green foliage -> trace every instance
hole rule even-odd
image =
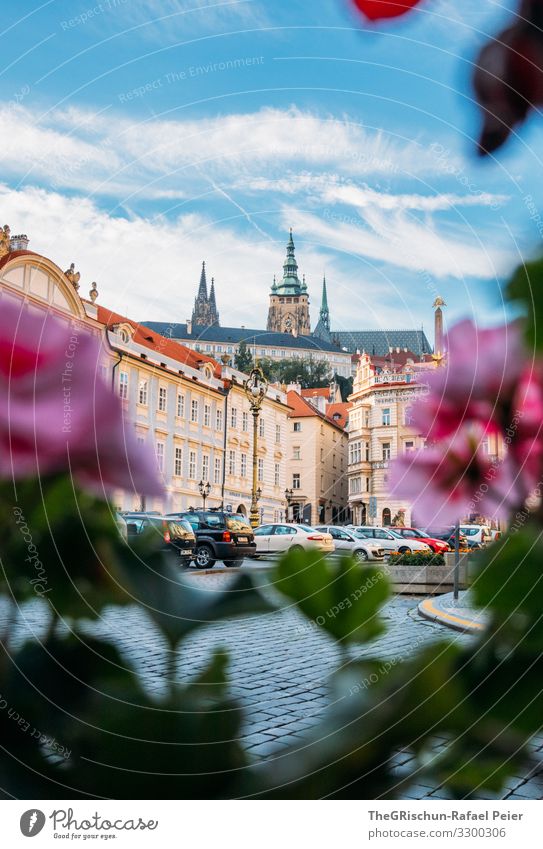
[[[418,551],[410,553],[403,553],[396,555],[391,555],[390,561],[392,565],[429,566],[440,566],[445,564],[444,554],[431,552]],[[408,544],[408,539],[405,544]]]
[[[254,365],[253,356],[246,343],[243,339],[240,343],[234,357],[234,364],[237,369],[245,373],[249,373]]]
[[[276,588],[285,595],[294,600],[302,613],[337,639],[345,643],[366,641],[379,635],[384,629],[379,617],[379,609],[389,596],[388,582],[383,572],[373,567],[362,568],[351,558],[342,558],[338,564],[331,564],[316,550],[296,550],[288,553],[279,563],[277,570]]]
[[[353,389],[353,379],[352,375],[347,378],[336,373],[334,378],[339,387],[341,395],[341,399],[344,403],[352,393]]]
[[[278,361],[274,361],[268,358],[259,359],[258,364],[269,381],[287,384],[292,383],[299,383],[302,388],[308,388],[325,387],[330,383],[331,375],[328,364],[324,361],[312,357],[307,358],[290,358]]]
[[[540,351],[543,347],[543,335],[541,331],[543,319],[543,258],[539,258],[533,261],[524,263],[518,267],[508,285],[506,293],[509,300],[518,302],[522,305],[525,318],[525,332],[528,349]]]

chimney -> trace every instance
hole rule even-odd
[[[26,250],[28,249],[29,239],[26,234],[21,234],[10,237],[10,251],[13,252],[13,251]]]
[[[187,333],[189,336],[192,334],[192,321],[191,319],[187,319],[186,321]]]

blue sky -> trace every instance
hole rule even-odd
[[[244,0],[237,2],[190,0],[54,0],[40,3],[23,1],[3,10],[1,28],[0,105],[3,129],[0,151],[2,217],[15,232],[28,232],[32,246],[66,268],[74,260],[86,287],[97,280],[101,302],[138,319],[184,320],[190,315],[202,258],[215,278],[222,323],[264,327],[272,274],[280,274],[289,225],[293,227],[300,270],[306,274],[316,324],[322,276],[326,273],[333,326],[338,329],[373,327],[432,327],[432,300],[439,293],[446,299],[448,323],[470,314],[486,324],[504,319],[499,285],[521,257],[536,251],[540,238],[535,213],[543,205],[538,118],[533,119],[496,159],[482,163],[473,154],[478,118],[469,87],[472,60],[480,44],[510,18],[511,1],[428,0],[410,17],[381,28],[364,27],[347,0]]]

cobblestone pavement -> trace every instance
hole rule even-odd
[[[215,623],[199,630],[185,641],[179,654],[177,670],[180,680],[188,680],[205,665],[215,647],[229,647],[231,689],[245,706],[245,722],[241,735],[242,743],[254,759],[280,757],[283,749],[293,745],[303,747],[305,731],[316,723],[329,702],[328,678],[338,664],[339,653],[334,643],[320,629],[313,627],[291,606],[287,605],[272,613]],[[90,631],[105,636],[114,634],[120,650],[127,663],[137,671],[148,691],[159,693],[166,691],[167,647],[161,635],[141,609],[124,607],[121,613],[116,610],[107,610],[100,622],[88,627]],[[419,599],[395,595],[383,610],[388,632],[367,646],[351,649],[351,657],[381,657],[398,662],[422,646],[443,637],[462,642],[474,639],[469,635],[453,632],[434,622],[421,618],[416,611]],[[519,776],[510,780],[504,798],[513,799],[541,798],[543,794],[543,762],[540,771],[532,776]],[[44,628],[43,613],[38,603],[25,607],[25,624],[21,624],[20,637],[27,629],[42,637]],[[191,580],[211,589],[224,588],[234,575],[218,572],[191,576]],[[403,798],[416,799],[446,798],[444,791],[421,782],[411,786]],[[408,768],[411,755],[400,753],[395,760],[399,781]],[[543,753],[543,739],[534,743],[534,749]]]

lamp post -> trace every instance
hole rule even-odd
[[[209,495],[211,489],[211,485],[208,481],[206,482],[202,479],[198,485],[198,488],[203,501],[203,506],[204,512],[206,505],[206,500]]]
[[[290,507],[293,495],[293,490],[288,488],[287,488],[284,493],[287,504],[286,518],[287,522],[291,520],[289,515],[290,511]]]
[[[258,526],[259,522],[259,512],[258,508],[259,492],[257,488],[257,462],[258,440],[258,421],[261,409],[268,387],[268,383],[262,371],[259,367],[255,367],[251,371],[248,378],[243,384],[245,393],[248,399],[253,417],[253,457],[252,494],[250,512],[250,523],[253,528]]]

